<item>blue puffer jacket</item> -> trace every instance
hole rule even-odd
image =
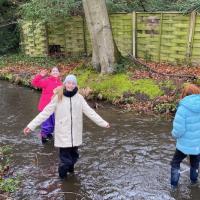
[[[175,118],[173,122],[173,128],[172,133],[173,137],[177,139],[176,148],[185,154],[191,155],[195,155],[200,154],[200,95],[198,94],[193,94],[195,95],[191,95],[187,96],[180,101],[178,109],[176,113]]]

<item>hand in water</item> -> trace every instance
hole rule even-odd
[[[106,127],[106,128],[110,128],[110,124],[108,123]]]
[[[31,129],[27,127],[23,130],[23,131],[25,135],[28,135],[31,131]]]

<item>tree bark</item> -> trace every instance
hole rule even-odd
[[[118,61],[120,57],[121,56],[113,39],[112,31],[109,19],[105,0],[82,0],[86,19],[92,43],[92,61],[94,68],[101,72],[102,73],[112,73],[114,70],[114,66]]]

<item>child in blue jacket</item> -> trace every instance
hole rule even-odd
[[[173,122],[173,126],[172,135],[176,140],[176,149],[175,153],[171,162],[171,183],[172,187],[177,187],[180,175],[180,164],[184,158],[186,158],[188,154],[190,158],[190,179],[192,184],[196,183],[198,178],[199,159],[200,151],[200,89],[196,85],[192,84],[187,84],[183,89],[180,102]]]

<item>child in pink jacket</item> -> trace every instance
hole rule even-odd
[[[53,67],[51,71],[50,76],[47,76],[47,70],[43,70],[37,75],[33,78],[32,83],[31,81],[32,86],[42,89],[42,92],[38,106],[38,110],[41,112],[49,102],[50,102],[53,95],[53,90],[59,86],[63,85],[60,79],[60,75],[59,71],[57,67]],[[41,139],[43,144],[53,137],[52,134],[54,131],[55,121],[54,114],[52,114],[48,119],[41,124]]]

